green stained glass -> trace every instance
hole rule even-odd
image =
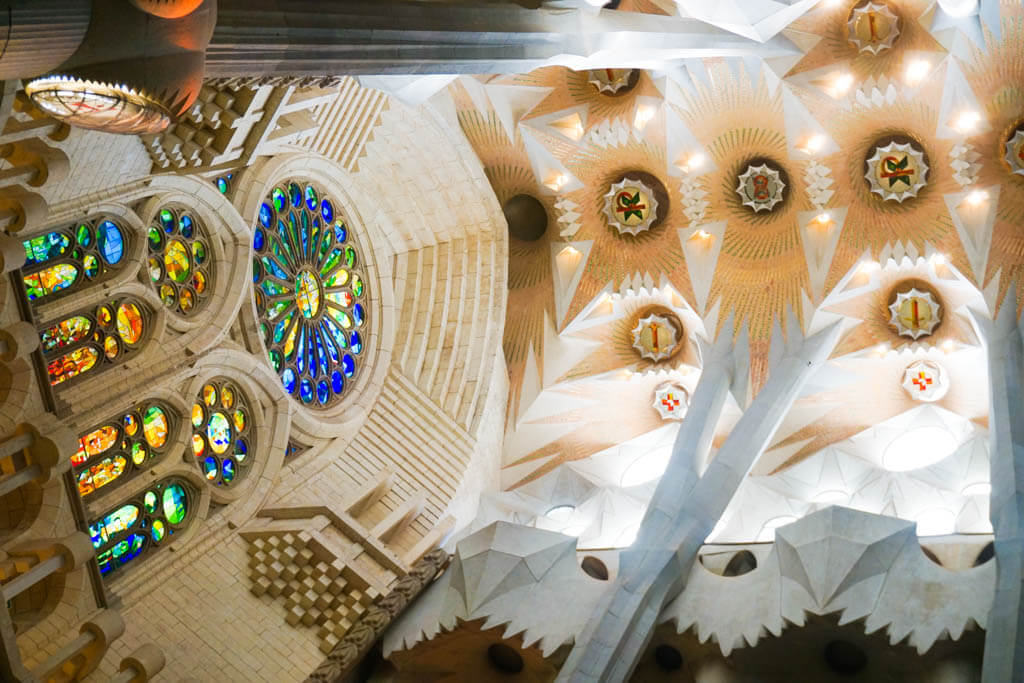
[[[341,260],[342,254],[342,250],[339,248],[335,248],[330,254],[321,268],[320,273],[321,276],[325,276],[333,270],[338,265]]]
[[[29,300],[36,300],[68,287],[76,281],[79,272],[76,266],[66,263],[59,263],[33,274],[27,275],[23,278]]]
[[[364,286],[362,280],[358,276],[354,276],[353,278],[351,287],[353,292],[356,296],[362,296],[364,292]]]
[[[285,341],[284,348],[284,353],[287,360],[291,360],[294,356],[296,338],[298,331],[299,325],[295,325],[290,330]]]
[[[95,277],[99,272],[100,268],[99,261],[96,256],[90,253],[85,255],[83,261],[83,267],[85,275],[90,279]]]
[[[292,304],[290,300],[283,300],[282,301],[278,301],[273,304],[267,309],[266,314],[268,320],[273,321]]]
[[[339,287],[345,285],[349,279],[349,272],[343,268],[336,271],[324,282],[324,286],[327,288]]]
[[[348,329],[352,327],[352,321],[349,315],[342,311],[332,308],[328,308],[329,315],[344,329]]]
[[[100,547],[118,533],[125,531],[132,527],[138,519],[140,512],[139,508],[135,505],[128,504],[121,507],[106,516],[100,523],[99,536],[100,542],[97,544],[97,539],[94,535],[93,541],[94,547]]]
[[[148,233],[148,241],[151,249],[155,250],[159,250],[163,243],[163,235],[159,229],[155,227],[150,227]]]
[[[70,245],[70,238],[63,233],[51,232],[34,238],[23,243],[26,255],[26,265],[43,263],[64,254]]]
[[[272,193],[271,197],[275,210],[281,213],[287,205],[287,196],[282,188],[275,188]]]
[[[168,422],[166,414],[159,406],[148,406],[143,416],[143,431],[146,442],[153,448],[159,449],[166,443],[168,432]]]
[[[76,240],[79,245],[83,247],[86,247],[90,245],[92,240],[92,231],[90,226],[86,224],[80,224],[76,231]]]
[[[151,514],[157,512],[158,499],[157,494],[153,491],[147,491],[143,500],[146,512]]]
[[[356,256],[356,252],[354,248],[350,245],[345,247],[345,260],[349,268],[354,268],[357,260]]]
[[[194,260],[197,265],[202,265],[206,260],[206,247],[204,243],[200,241],[195,241],[192,245],[192,252]]]
[[[280,321],[275,325],[273,338],[275,343],[281,343],[289,327],[294,316],[294,311],[291,311]]]
[[[262,283],[260,287],[268,296],[272,297],[286,294],[290,291],[286,286],[267,280]]]
[[[171,484],[164,489],[162,499],[163,513],[168,522],[174,525],[180,524],[185,519],[187,512],[187,498],[184,490],[179,484]]]
[[[190,273],[190,266],[188,249],[182,241],[172,240],[167,246],[164,256],[164,263],[167,274],[171,279],[178,283],[183,283],[187,280]]]

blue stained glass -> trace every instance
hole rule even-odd
[[[326,404],[330,397],[330,390],[326,380],[321,380],[317,386],[317,400],[322,405]]]
[[[209,456],[204,459],[202,466],[205,477],[211,481],[217,478],[218,464],[216,458]]]
[[[324,346],[318,334],[313,330],[311,336],[315,338],[317,353],[319,360],[319,366],[321,373],[325,376],[327,376],[329,371],[327,354],[326,354]]]
[[[258,259],[253,259],[253,282],[258,283],[262,277],[263,274],[261,265]]]
[[[70,245],[70,238],[63,233],[51,232],[23,242],[26,255],[25,265],[42,263],[63,254]]]
[[[313,386],[311,381],[307,379],[302,379],[300,387],[300,398],[305,403],[310,403],[313,399]]]
[[[335,237],[337,241],[343,243],[347,238],[347,231],[344,224],[340,221],[334,224],[335,233]]]
[[[259,212],[259,218],[260,222],[264,228],[270,228],[273,217],[273,212],[270,206],[266,203],[262,203]]]
[[[310,211],[315,211],[317,207],[318,197],[316,190],[311,186],[307,185],[305,189],[305,195],[306,205]]]
[[[345,354],[342,359],[342,368],[346,378],[352,378],[355,373],[355,361],[349,354]]]
[[[239,461],[243,461],[247,455],[247,446],[246,442],[242,439],[238,439],[235,444],[235,456]]]
[[[351,349],[353,353],[357,354],[361,353],[362,349],[362,344],[361,337],[358,332],[353,331],[350,336]]]
[[[261,260],[266,269],[273,275],[279,279],[287,281],[288,277],[287,273],[282,269],[272,260],[265,256]]]
[[[290,368],[286,368],[281,376],[283,386],[289,394],[294,394],[296,386],[296,376],[294,371]]]
[[[303,201],[303,197],[301,189],[297,184],[291,183],[288,188],[291,201],[293,207],[297,208],[301,206]]]
[[[162,209],[159,214],[159,219],[164,230],[168,234],[173,234],[175,225],[173,213],[167,209]]]
[[[303,212],[301,215],[301,219],[300,232],[302,244],[302,252],[305,256],[309,254],[309,221],[307,213]]]
[[[119,263],[123,256],[124,250],[123,236],[117,225],[110,221],[102,221],[97,229],[97,245],[101,254],[106,262],[112,265]]]
[[[227,194],[226,193],[228,189],[228,185],[227,181],[224,177],[216,178],[216,183],[219,191],[223,194]]]
[[[323,343],[330,357],[331,363],[335,365],[339,363],[339,358],[338,353],[334,345],[331,341],[330,331],[326,329],[326,322],[320,322],[320,333],[323,337]]]
[[[255,231],[254,236],[253,242],[254,248],[258,251],[262,251],[265,245],[265,236],[262,228],[257,227]]]
[[[362,326],[366,317],[364,317],[365,313],[361,304],[356,303],[353,310],[353,316],[356,326]]]
[[[321,216],[323,217],[324,221],[330,223],[333,219],[333,207],[331,203],[328,199],[324,199],[321,204]]]
[[[225,484],[229,483],[235,478],[235,465],[233,460],[229,459],[225,459],[222,466],[222,477]]]
[[[182,235],[188,238],[192,238],[194,231],[194,224],[192,218],[187,214],[183,214],[180,219],[179,224],[179,230]]]
[[[300,375],[304,373],[306,369],[305,336],[306,331],[304,326],[300,329],[300,333],[298,345],[298,352],[296,355],[296,364],[298,372]]]
[[[313,331],[311,327],[308,337],[306,339],[306,353],[308,368],[308,373],[314,380],[318,375],[318,364],[317,357],[314,350]]]
[[[325,321],[333,339],[339,350],[348,349],[348,341],[343,331],[336,325],[332,319],[325,319]]]
[[[344,379],[341,372],[337,370],[334,370],[331,376],[331,385],[335,394],[342,394],[344,387]]]

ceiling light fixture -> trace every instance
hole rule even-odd
[[[987,200],[989,196],[986,191],[977,189],[971,191],[966,195],[965,200],[970,206],[978,206]]]
[[[689,157],[682,165],[682,170],[687,173],[692,172],[702,167],[706,160],[704,155],[700,152],[696,152]]]
[[[981,114],[974,110],[967,110],[960,113],[956,118],[952,126],[962,134],[967,134],[975,130],[981,120]]]
[[[852,74],[848,73],[841,73],[833,80],[831,88],[833,98],[838,98],[843,96],[849,91],[853,84],[854,78]]]
[[[807,138],[799,148],[800,150],[809,155],[817,154],[825,145],[826,141],[825,136],[821,134],[814,134]]]
[[[953,351],[955,345],[953,340],[947,340],[942,343],[941,347],[944,352],[948,354]]]
[[[821,213],[820,213],[815,217],[815,221],[821,226],[826,227],[831,223],[831,218],[828,212],[826,211]]]
[[[929,61],[922,59],[914,59],[907,65],[905,73],[905,79],[908,85],[917,85],[927,76],[931,69],[931,65]]]
[[[571,505],[558,505],[548,510],[545,514],[550,520],[563,523],[569,520],[575,510],[575,506]]]

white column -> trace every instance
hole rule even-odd
[[[706,449],[723,404],[729,376],[720,366],[724,360],[719,348],[698,384],[693,403],[680,430],[671,460],[654,494],[634,546],[620,555],[620,572],[559,674],[558,681],[626,681],[649,642],[660,609],[682,590],[697,553],[760,454],[765,450],[805,383],[830,354],[840,336],[838,323],[812,336],[805,338],[795,318],[790,318],[785,348],[767,383],[733,429],[725,443],[702,476],[695,475],[702,449]],[[781,334],[777,334],[772,345],[782,345]]]
[[[990,475],[991,479],[990,516],[993,527],[997,578],[994,603],[987,623],[982,675],[982,683],[1003,683],[1009,681],[1024,681],[1024,612],[1022,606],[1024,575],[1024,321],[1018,321],[1016,313],[1016,285],[1007,292],[995,321],[973,315],[974,326],[986,345],[988,361],[990,412]]]

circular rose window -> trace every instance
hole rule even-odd
[[[254,294],[261,335],[270,363],[279,376],[286,391],[302,403],[314,407],[327,407],[341,398],[356,378],[367,317],[365,300],[367,296],[360,253],[350,239],[347,226],[330,199],[312,184],[291,180],[276,186],[260,207],[253,240],[254,253],[253,268]]]

